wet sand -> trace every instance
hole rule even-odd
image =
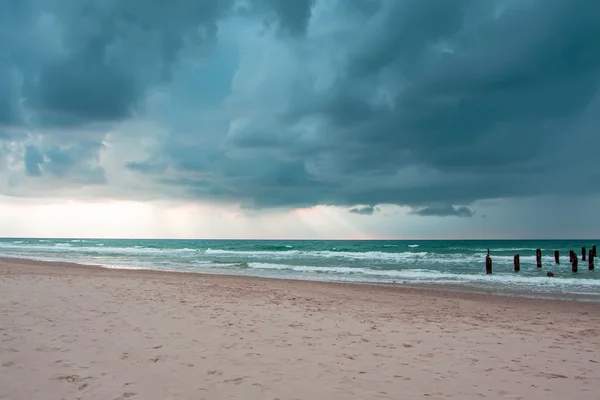
[[[116,270],[65,263],[40,262],[0,258],[0,399],[411,399],[597,399],[600,392],[600,303],[537,299],[388,286],[327,283],[180,273]]]

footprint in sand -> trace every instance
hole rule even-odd
[[[209,370],[207,373],[207,375],[223,375],[223,372],[219,370]]]
[[[242,382],[244,378],[242,377],[237,377],[235,378],[224,380],[224,383],[232,383],[237,385],[242,383]]]
[[[81,382],[89,378],[82,378],[78,375],[73,374],[75,375],[60,375],[54,378],[56,380],[63,382],[76,383]]]
[[[114,399],[117,400],[121,400],[131,398],[137,395],[137,393],[131,392],[124,392],[122,395]]]

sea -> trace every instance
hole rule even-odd
[[[588,270],[588,263],[581,260],[581,247],[590,248],[600,240],[344,240],[146,240],[124,239],[59,239],[5,238],[0,240],[0,256],[52,261],[69,261],[117,269],[141,269],[167,271],[194,272],[308,280],[419,286],[459,289],[487,293],[520,293],[534,296],[559,295],[575,298],[600,296],[600,270]],[[573,274],[569,260],[569,250],[574,250],[579,258],[578,272]],[[485,274],[485,259],[488,249],[493,261],[493,274]],[[542,268],[536,268],[535,248],[542,248]],[[516,253],[520,255],[520,272],[513,271],[513,257]],[[554,250],[560,250],[560,264],[554,262]],[[554,278],[547,277],[547,272],[554,272]]]

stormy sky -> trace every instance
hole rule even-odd
[[[506,237],[600,237],[600,3],[594,0],[293,0],[0,0],[0,215],[3,219],[0,236],[301,237],[371,238]]]

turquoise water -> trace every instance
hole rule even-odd
[[[581,246],[589,248],[598,241],[583,240],[569,241],[341,241],[270,241],[248,240],[128,240],[82,239],[0,239],[0,255],[5,256],[99,264],[110,268],[166,270],[175,271],[220,273],[296,279],[408,284],[453,285],[485,289],[584,294],[600,294],[600,271],[589,271],[587,262],[579,261],[579,273],[572,273],[567,254],[572,248],[581,258]],[[493,261],[493,275],[485,275],[485,255],[489,247]],[[535,263],[535,250],[538,246],[543,252],[543,268],[537,269]],[[521,269],[519,273],[513,273],[513,256],[520,253]],[[554,264],[553,252],[556,248],[561,254],[561,265]],[[550,270],[557,276],[553,279],[545,276]]]

